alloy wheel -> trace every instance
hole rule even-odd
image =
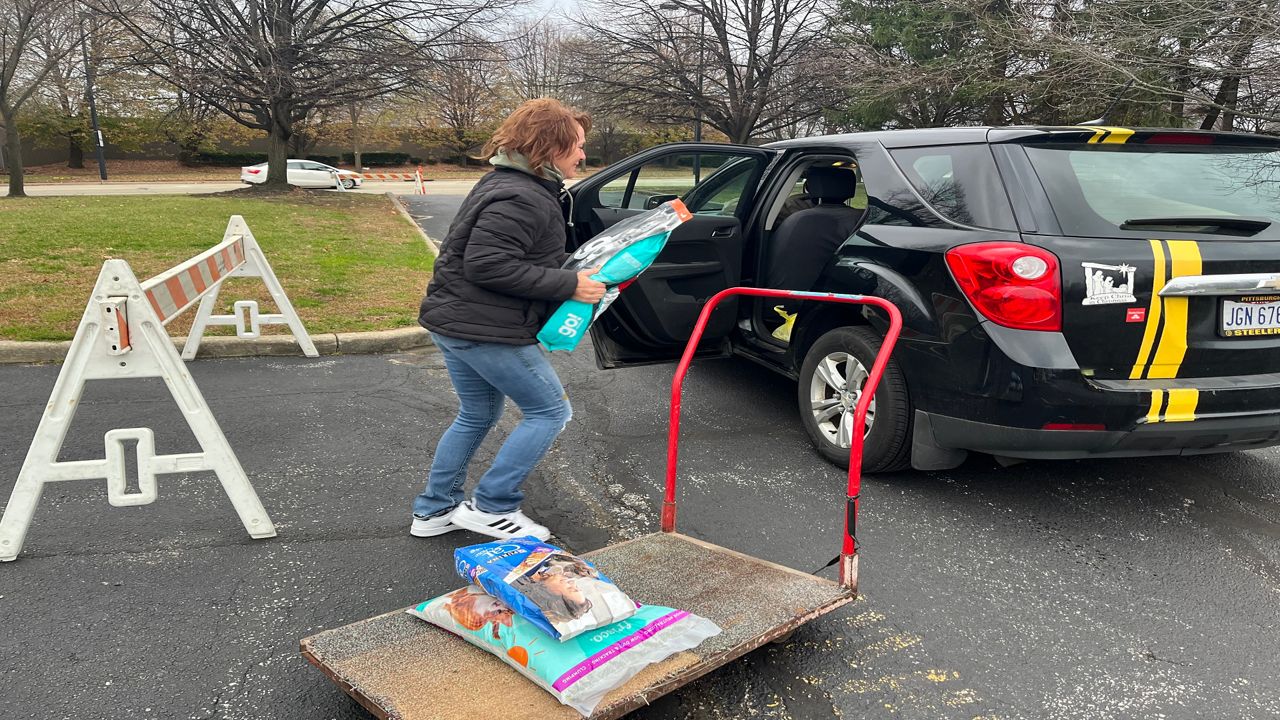
[[[816,425],[827,441],[841,448],[850,448],[854,421],[854,410],[861,395],[869,374],[863,364],[854,356],[846,352],[834,352],[825,356],[817,365],[810,382],[809,399]],[[868,407],[865,420],[864,438],[869,434],[873,425],[876,403],[873,397]]]

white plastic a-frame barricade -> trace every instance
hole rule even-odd
[[[305,355],[318,358],[318,352],[260,247],[242,217],[234,214],[230,219],[221,244],[191,261],[152,278],[142,284],[148,289],[148,298],[167,323],[200,298],[200,303],[181,356],[188,361],[195,358],[204,332],[209,325],[234,325],[238,337],[255,338],[261,336],[260,325],[286,324]],[[233,315],[213,315],[222,283],[228,277],[258,277],[262,279],[278,309],[277,314],[260,314],[256,301],[236,301]],[[211,272],[221,247],[235,243],[238,237],[243,261],[229,273],[219,278]]]
[[[21,550],[45,483],[76,480],[107,480],[108,502],[114,506],[146,505],[157,499],[157,475],[214,471],[251,538],[267,538],[277,535],[273,524],[202,395],[164,328],[166,322],[200,298],[215,294],[221,282],[258,257],[257,268],[275,296],[287,301],[255,242],[247,235],[233,235],[229,235],[223,242],[173,270],[140,284],[126,261],[115,259],[105,261],[3,515],[0,519],[0,561],[13,561]],[[161,377],[200,446],[201,452],[156,456],[151,428],[116,428],[105,433],[105,459],[75,461],[57,461],[87,380],[115,380]],[[137,492],[128,492],[124,442],[136,440]],[[300,323],[296,324],[295,336],[315,353]],[[194,293],[177,304],[180,289],[195,285]],[[232,217],[231,227],[243,228],[243,219]],[[194,346],[189,339],[187,348],[194,354],[199,335]]]

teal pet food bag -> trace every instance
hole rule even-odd
[[[577,347],[595,319],[603,313],[618,296],[623,288],[648,268],[662,250],[672,230],[693,217],[681,201],[675,198],[653,209],[614,224],[579,248],[565,264],[564,268],[579,271],[592,268],[600,268],[591,278],[606,285],[606,294],[597,304],[592,304],[570,299],[563,302],[552,314],[537,335],[538,342],[549,351],[572,351]]]
[[[448,631],[489,652],[585,716],[590,715],[606,694],[627,682],[644,667],[693,648],[721,631],[712,621],[687,612],[666,607],[641,605],[632,617],[562,642],[552,637],[474,584],[411,607],[407,612]]]

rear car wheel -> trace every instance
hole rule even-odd
[[[848,468],[854,410],[880,346],[880,338],[870,329],[863,327],[841,327],[824,334],[815,342],[806,355],[799,376],[798,399],[802,421],[814,445],[825,458],[841,467]],[[891,357],[867,413],[863,457],[863,472],[872,473],[902,469],[909,464],[910,438],[912,408],[905,381],[897,363]]]

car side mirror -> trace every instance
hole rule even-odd
[[[657,195],[652,195],[645,200],[644,209],[648,210],[656,208],[665,202],[672,200],[678,199],[680,195],[674,194],[659,194]]]

